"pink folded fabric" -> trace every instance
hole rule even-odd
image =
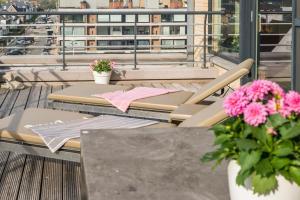
[[[177,92],[178,90],[169,89],[161,88],[140,87],[139,87],[137,87],[133,89],[128,91],[119,91],[106,93],[102,94],[99,94],[91,95],[96,97],[103,98],[108,101],[117,108],[122,111],[125,112],[129,109],[128,108],[133,101],[150,97],[157,96],[169,93]]]

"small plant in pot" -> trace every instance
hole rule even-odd
[[[95,60],[94,62],[90,64],[90,67],[93,73],[94,79],[96,84],[109,84],[110,79],[113,68],[114,70],[115,64],[115,63],[109,60]]]
[[[203,162],[216,161],[216,165],[221,163],[224,160],[229,160],[228,173],[229,185],[231,200],[300,200],[300,94],[294,91],[286,93],[278,84],[265,80],[258,80],[248,86],[244,86],[229,95],[224,101],[224,107],[229,118],[220,124],[214,126],[212,129],[215,135],[215,142],[216,150],[205,154],[202,158]]]

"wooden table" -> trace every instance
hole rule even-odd
[[[200,157],[206,152],[212,149],[213,140],[212,133],[205,129],[195,128],[172,128],[168,129],[144,129],[110,130],[99,130],[83,131],[81,136],[82,182],[81,191],[84,199],[95,200],[187,200],[229,200],[226,169],[225,164],[220,167],[215,171],[211,171],[211,164],[200,163]]]

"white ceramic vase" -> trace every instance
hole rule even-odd
[[[229,186],[230,196],[231,200],[299,200],[300,198],[300,188],[297,184],[293,183],[293,184],[288,181],[282,176],[278,176],[277,178],[278,184],[278,188],[274,193],[272,192],[268,195],[262,195],[258,196],[257,194],[254,194],[251,188],[251,183],[250,179],[246,180],[246,187],[236,185],[236,178],[240,169],[240,167],[237,163],[236,161],[230,161],[229,165],[228,166],[228,174]]]
[[[111,75],[111,71],[109,72],[104,72],[98,73],[100,72],[93,71],[94,80],[96,84],[109,84],[110,79]]]

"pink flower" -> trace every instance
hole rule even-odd
[[[278,135],[278,133],[273,129],[275,128],[270,127],[268,128],[267,129],[267,133],[273,135]]]
[[[250,125],[254,126],[258,126],[261,124],[266,122],[268,114],[266,107],[260,103],[257,103],[255,102],[250,104],[245,108],[244,113],[244,118],[245,122],[249,124]]]
[[[249,98],[253,100],[253,101],[264,100],[266,96],[266,95],[270,93],[273,87],[272,84],[274,84],[270,81],[264,80],[256,80],[258,81],[254,81],[251,86],[248,87],[248,92]]]
[[[225,98],[223,107],[224,107],[226,113],[230,116],[237,116],[243,113],[245,107],[249,104],[249,100],[245,94],[245,89],[247,88],[243,87],[238,90],[234,92]]]
[[[112,61],[111,60],[110,65],[112,69],[115,68],[116,64],[117,63]]]
[[[276,83],[272,82],[271,89],[272,94],[275,95],[275,96],[277,99],[284,98],[285,94],[284,90]]]
[[[291,112],[293,112],[300,113],[300,94],[294,91],[290,91],[290,92],[286,94],[285,99],[285,103],[286,103],[288,108],[287,109]]]

